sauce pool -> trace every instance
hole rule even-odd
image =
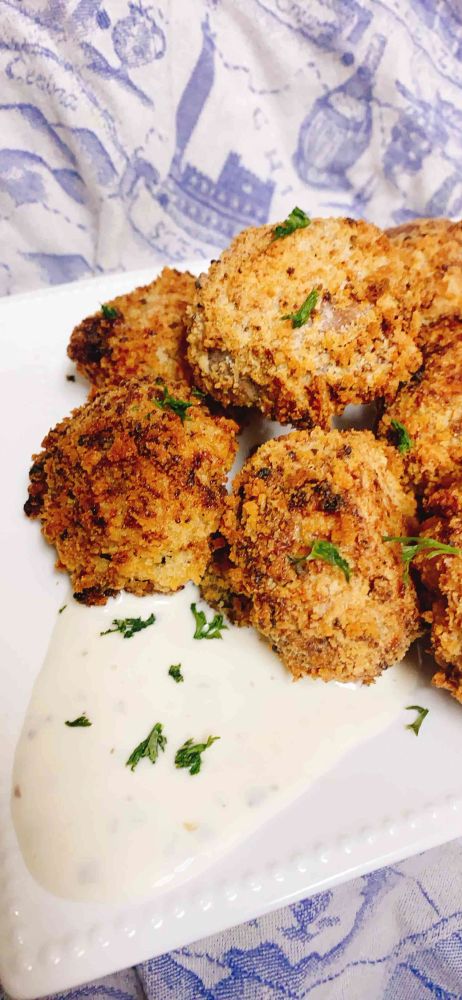
[[[192,584],[175,595],[138,598],[125,593],[102,608],[83,608],[71,599],[58,617],[43,668],[35,684],[15,756],[12,809],[18,839],[28,869],[41,885],[58,896],[76,900],[115,901],[149,897],[157,888],[176,885],[201,871],[299,795],[353,747],[387,727],[409,701],[417,683],[415,668],[406,663],[391,668],[370,688],[304,679],[295,683],[280,661],[252,630],[228,626],[220,640],[193,640],[195,622],[189,606],[194,601],[212,617]],[[125,765],[129,755],[159,721],[168,743],[154,765],[145,757],[133,772]],[[195,775],[174,766],[175,753],[188,738],[204,743],[210,735],[221,738],[203,753],[201,771]],[[101,636],[115,618],[146,618],[154,612],[157,622],[126,640],[118,633]],[[71,728],[64,723],[85,714],[93,725]],[[168,674],[169,666],[180,663],[184,682],[178,683]]]

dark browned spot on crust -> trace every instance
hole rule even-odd
[[[328,484],[324,482],[318,482],[313,488],[314,493],[320,498],[320,509],[327,513],[335,513],[345,506],[345,501],[341,494],[334,492]]]
[[[99,605],[104,605],[108,598],[117,596],[118,591],[110,589],[104,590],[96,586],[84,589],[80,592],[74,592],[73,597],[77,602],[88,606]]]
[[[107,428],[102,428],[101,430],[88,434],[81,435],[78,440],[79,447],[84,447],[89,449],[106,450],[112,447],[114,443],[114,432]]]
[[[86,319],[80,324],[79,331],[80,335],[72,339],[68,349],[68,355],[75,361],[85,366],[90,365],[98,365],[102,358],[111,354],[111,349],[107,341],[114,329],[114,325],[119,321],[119,317],[112,319],[107,319],[102,316],[94,316]]]

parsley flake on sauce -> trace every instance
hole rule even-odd
[[[318,292],[316,288],[313,288],[303,303],[299,310],[291,314],[286,314],[281,317],[282,320],[291,320],[293,328],[299,328],[306,324],[318,301]]]
[[[224,623],[223,615],[217,613],[210,622],[207,622],[205,613],[201,610],[197,611],[195,602],[190,607],[195,619],[196,626],[193,639],[222,639],[221,631],[229,627]]]
[[[72,728],[81,727],[88,727],[92,725],[91,721],[87,718],[86,713],[82,713],[84,714],[72,721],[68,720],[65,721],[65,725]]]
[[[58,614],[60,614],[67,608],[67,604],[63,604],[65,605],[61,606],[59,610],[58,609]]]
[[[147,738],[140,743],[131,754],[126,762],[126,766],[130,767],[131,771],[134,771],[141,759],[148,758],[153,765],[157,761],[160,751],[165,752],[165,747],[168,739],[163,735],[163,725],[157,722],[153,727]]]
[[[393,432],[393,442],[401,454],[404,454],[410,451],[413,446],[413,442],[405,426],[399,420],[392,419],[390,425]]]
[[[115,319],[119,317],[119,313],[117,309],[106,304],[102,304],[101,309],[102,314],[105,319],[110,320]]]
[[[154,399],[153,401],[156,406],[161,409],[169,409],[179,417],[183,423],[188,416],[187,410],[192,407],[193,404],[177,398],[170,394],[168,387],[164,386],[162,400]]]
[[[341,555],[336,546],[329,542],[324,540],[314,540],[309,554],[303,556],[289,557],[289,561],[296,566],[313,560],[320,559],[327,563],[340,569],[349,583],[351,575],[351,569],[348,562]]]
[[[155,623],[155,616],[153,613],[145,620],[138,618],[115,619],[111,622],[114,627],[99,633],[102,636],[117,632],[121,634],[124,639],[130,639],[138,632],[139,632]]]
[[[462,550],[454,546],[446,544],[430,538],[415,536],[384,536],[382,540],[386,542],[396,542],[402,544],[402,557],[404,565],[404,572],[403,576],[406,584],[409,580],[409,569],[411,561],[418,555],[422,554],[431,559],[443,554],[452,555],[462,555]]]
[[[202,762],[202,754],[216,741],[221,738],[217,736],[209,736],[205,743],[194,743],[191,737],[180,747],[175,756],[175,766],[178,768],[184,768],[188,769],[191,775],[195,775],[201,770]]]
[[[406,706],[406,710],[412,710],[417,712],[417,716],[415,720],[411,724],[406,725],[406,729],[411,730],[418,736],[420,728],[429,711],[430,710],[417,705],[412,705],[410,706]]]
[[[177,664],[172,664],[169,668],[168,675],[173,678],[176,683],[184,682],[184,678],[181,672],[181,663]]]
[[[311,220],[303,210],[295,206],[287,218],[283,223],[276,226],[273,230],[272,241],[289,236],[291,234],[296,230],[300,228],[305,228],[311,224]]]

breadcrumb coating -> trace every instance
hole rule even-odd
[[[462,703],[462,555],[442,555],[431,558],[424,555],[417,556],[414,561],[423,583],[431,595],[431,610],[424,614],[424,618],[430,623],[432,651],[440,668],[432,678],[432,683],[437,687],[448,690],[453,697]],[[425,504],[428,517],[422,522],[421,535],[462,549],[462,482],[458,481],[437,490],[429,497]]]
[[[274,239],[274,225],[248,229],[238,235],[205,275],[201,275],[188,335],[188,355],[197,384],[227,405],[255,406],[272,419],[307,427],[317,424],[328,428],[332,416],[350,403],[370,402],[378,397],[393,398],[400,383],[419,367],[422,358],[410,334],[410,314],[401,302],[405,279],[401,253],[377,227],[363,221],[331,218],[317,219],[283,239]],[[312,292],[316,302],[300,326],[293,320]]]
[[[33,457],[26,515],[39,518],[44,538],[57,549],[57,568],[69,572],[77,601],[87,604],[103,604],[122,589],[138,594],[176,591],[190,580],[199,583],[209,557],[208,537],[217,529],[226,495],[225,482],[236,452],[236,423],[221,416],[212,416],[204,404],[181,384],[170,383],[168,389],[161,381],[146,377],[103,390],[52,429],[43,440],[43,451]]]
[[[462,325],[456,329],[452,328],[452,340],[447,339],[447,327],[443,327],[439,343],[436,338],[437,326],[433,330],[435,338],[432,351],[426,356],[423,366],[416,377],[401,389],[395,400],[383,415],[378,432],[392,443],[399,444],[399,434],[396,428],[396,421],[404,426],[411,439],[410,449],[403,454],[406,475],[409,482],[419,496],[433,490],[458,475],[462,476]]]
[[[308,673],[328,680],[372,682],[381,671],[403,657],[420,628],[414,584],[405,585],[400,547],[383,542],[383,535],[401,535],[415,532],[415,500],[401,485],[401,456],[367,431],[326,432],[318,429],[297,431],[263,444],[244,465],[227,500],[219,532],[213,543],[213,557],[202,583],[203,596],[214,606],[224,610],[237,624],[252,624],[273,647],[296,678]],[[331,543],[350,570],[350,580],[344,569],[318,558],[308,560],[315,539]]]
[[[404,299],[405,303],[414,312],[413,321],[419,345],[423,350],[431,348],[435,336],[441,341],[442,330],[441,321],[445,319],[462,323],[462,223],[443,218],[421,218],[388,230],[387,234],[391,240],[403,253],[409,276],[408,284]]]
[[[195,290],[195,279],[190,273],[164,268],[159,277],[149,285],[138,288],[128,294],[119,296],[105,304],[106,308],[83,320],[73,331],[68,348],[68,356],[76,362],[79,372],[88,378],[94,386],[101,387],[119,383],[125,379],[147,375],[158,376],[170,381],[192,384],[191,372],[186,359],[186,307],[192,303]]]

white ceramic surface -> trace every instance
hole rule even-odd
[[[123,906],[68,902],[43,891],[28,873],[17,845],[10,814],[10,787],[14,751],[34,680],[41,666],[66,583],[53,569],[53,553],[23,516],[29,458],[48,428],[86,397],[82,381],[66,382],[65,374],[74,371],[64,352],[72,325],[112,296],[153,278],[150,272],[105,277],[44,292],[36,292],[0,302],[1,371],[0,386],[2,449],[1,499],[0,688],[2,747],[0,767],[0,977],[6,990],[23,998],[54,992],[159,954],[349,878],[410,855],[462,834],[462,785],[458,764],[462,748],[462,709],[447,696],[429,687],[429,666],[422,666],[422,680],[414,701],[431,709],[418,738],[404,728],[411,717],[404,711],[386,731],[353,751],[295,802],[210,869],[177,890],[163,892],[149,902]]]

